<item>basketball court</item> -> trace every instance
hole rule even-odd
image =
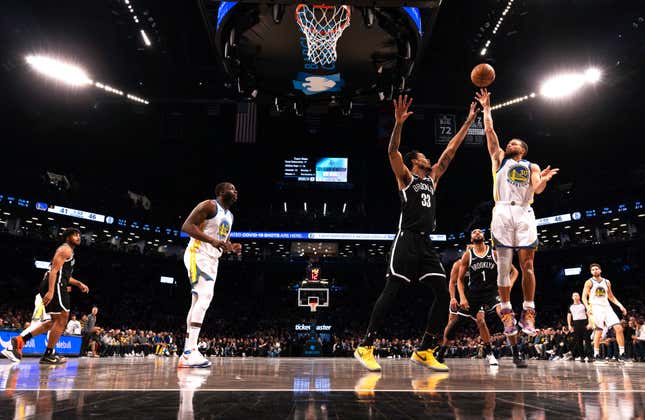
[[[325,315],[336,310],[334,282],[322,277],[320,264],[309,265],[304,275],[283,289],[299,319],[290,319],[289,334],[301,340],[300,357],[210,357],[208,368],[177,368],[177,357],[72,357],[62,366],[40,365],[36,357],[26,357],[18,364],[0,358],[0,418],[149,418],[340,419],[455,418],[572,419],[585,418],[616,419],[645,418],[645,363],[608,363],[604,365],[570,361],[528,360],[528,369],[517,369],[508,357],[499,358],[499,366],[490,366],[481,358],[445,359],[451,372],[433,372],[402,358],[379,359],[383,372],[369,372],[351,357],[323,358],[323,346],[333,343],[334,334],[349,326],[329,323]],[[349,121],[356,106],[373,111],[371,121],[386,121],[373,110],[387,107],[389,121],[391,100],[401,95],[414,95],[414,81],[424,81],[416,71],[432,36],[443,2],[432,0],[397,2],[389,0],[356,0],[318,4],[293,1],[226,1],[196,0],[211,50],[207,54],[215,54],[233,98],[223,98],[187,99],[183,102],[214,104],[207,115],[219,118],[220,106],[235,104],[235,143],[255,144],[258,107],[270,108],[272,117],[332,114]],[[285,266],[292,263],[291,257],[309,257],[317,263],[321,253],[336,257],[351,248],[348,241],[391,241],[394,233],[363,233],[311,232],[255,232],[245,227],[234,233],[250,250],[250,240],[294,240],[291,253],[282,248]],[[354,187],[348,183],[348,157],[299,157],[295,154],[284,159],[268,157],[254,169],[259,173],[269,160],[284,164],[284,178],[277,183],[286,193],[297,183],[322,184],[327,196]],[[466,114],[469,97],[459,106],[419,105],[416,120],[434,121],[435,143],[443,147],[455,134],[459,114]],[[509,1],[496,26],[486,23],[467,62],[482,61],[513,1]],[[464,144],[472,150],[486,147],[483,119],[477,116]],[[488,87],[496,77],[492,66],[480,63],[486,67],[470,76],[474,84]],[[455,234],[432,235],[424,231],[419,234],[436,237],[456,257],[459,244]],[[497,109],[532,100],[537,95],[529,89],[520,96],[495,105]],[[124,97],[124,92],[89,78],[83,84]],[[367,264],[385,258],[385,246],[375,245]],[[176,144],[211,157],[214,149],[202,149],[178,140]],[[448,89],[449,80],[426,81],[428,89]],[[265,285],[258,281],[259,289],[242,302],[251,306]],[[125,92],[125,97],[134,103],[149,105],[148,100]],[[80,217],[95,223],[95,217],[72,215],[63,207],[58,216]],[[258,153],[242,163],[246,165],[265,159]],[[555,216],[543,219],[544,225],[564,222]],[[575,223],[583,216],[577,211],[565,214]],[[293,152],[279,138],[274,146]],[[423,128],[417,135],[419,143],[429,135]],[[446,205],[446,212],[467,214],[471,209],[450,210]],[[57,206],[44,205],[38,210],[52,212]],[[378,155],[386,162],[384,141]],[[388,183],[386,192],[394,196],[394,185]],[[119,218],[115,228],[129,228]],[[286,198],[282,217],[289,218]],[[246,293],[247,284],[241,284],[237,292]],[[182,234],[176,229],[172,238],[178,241]],[[176,285],[174,277],[165,277],[169,285]],[[377,178],[364,175],[365,185]],[[328,153],[323,142],[317,153]],[[450,69],[452,55],[442,65]],[[253,155],[244,148],[239,156]],[[179,112],[168,110],[169,115],[180,116]],[[460,79],[469,84],[468,73]],[[164,298],[176,299],[170,291]],[[322,214],[328,215],[325,200]],[[150,47],[147,34],[140,32]],[[264,254],[256,247],[258,259]],[[303,214],[309,211],[305,200]],[[434,109],[442,112],[430,117]],[[300,185],[292,191],[306,190]],[[233,263],[233,256],[223,264]]]
[[[269,418],[302,419],[357,418],[601,418],[638,418],[645,415],[645,367],[639,364],[627,367],[612,364],[605,366],[566,362],[529,361],[529,369],[517,370],[508,358],[501,360],[498,368],[490,368],[481,360],[449,359],[451,373],[433,373],[402,359],[382,359],[383,373],[367,373],[354,359],[334,358],[212,358],[213,366],[208,369],[176,369],[176,359],[162,358],[99,359],[84,358],[70,360],[65,366],[55,367],[40,366],[37,359],[27,359],[17,366],[3,361],[0,370],[2,418],[92,416],[152,418]]]

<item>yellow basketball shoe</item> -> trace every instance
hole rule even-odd
[[[449,367],[440,362],[435,358],[433,350],[430,349],[422,351],[415,351],[412,356],[410,360],[414,363],[423,366],[432,370],[441,372],[445,372],[449,371]]]
[[[374,347],[372,346],[358,346],[354,352],[354,356],[364,367],[373,372],[378,372],[382,370],[380,365],[376,361],[373,353]]]

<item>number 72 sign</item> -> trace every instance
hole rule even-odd
[[[456,114],[435,114],[435,144],[445,144],[449,143],[450,139],[455,135],[456,131]]]

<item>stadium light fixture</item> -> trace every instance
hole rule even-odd
[[[601,71],[596,68],[589,68],[583,73],[566,73],[554,76],[546,80],[542,85],[540,91],[541,95],[547,98],[554,99],[564,98],[573,94],[582,88],[585,84],[595,84],[601,79]]]
[[[142,104],[149,104],[148,100],[132,94],[126,93],[121,90],[101,82],[91,80],[85,70],[80,67],[57,59],[46,55],[27,55],[25,58],[26,62],[36,71],[47,77],[57,80],[71,86],[78,87],[84,87],[92,85],[99,89],[112,94],[125,97],[130,100]]]
[[[41,55],[29,55],[25,57],[26,62],[36,71],[46,76],[62,82],[71,86],[80,87],[91,85],[93,82],[88,76],[84,69],[72,64],[66,63],[60,60],[54,58]]]
[[[140,31],[143,40],[146,46],[151,46],[151,42],[148,37],[146,33],[142,28]]]

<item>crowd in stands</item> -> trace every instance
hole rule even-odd
[[[83,335],[85,348],[93,355],[172,355],[180,352],[183,347],[186,314],[190,303],[190,293],[183,264],[173,259],[154,256],[130,255],[82,245],[76,252],[74,276],[91,287],[89,294],[72,291],[69,333]],[[307,259],[295,259],[288,264],[252,261],[221,261],[213,301],[204,321],[200,346],[204,353],[215,356],[300,356],[308,338],[294,330],[295,323],[308,323],[310,313],[296,306],[297,292],[292,286],[301,280],[307,264]],[[576,264],[584,267],[594,260],[603,264],[603,275],[612,280],[612,290],[629,311],[626,318],[625,333],[629,355],[642,361],[645,351],[645,332],[642,327],[645,314],[645,269],[641,264],[645,257],[645,248],[640,242],[618,246],[596,246],[591,249],[572,249],[565,251],[546,251],[540,254],[536,267],[538,286],[536,297],[538,308],[537,326],[542,328],[537,336],[522,342],[528,356],[542,359],[571,357],[570,334],[564,330],[571,292],[581,291],[588,274],[565,278],[561,268]],[[348,262],[319,259],[323,275],[333,280],[338,289],[332,292],[330,309],[321,308],[317,313],[318,322],[333,326],[330,335],[320,342],[323,355],[349,356],[361,339],[369,319],[371,308],[383,287],[385,263]],[[0,262],[4,268],[0,286],[4,296],[0,301],[0,328],[20,330],[32,317],[34,294],[44,271],[34,267],[34,259],[51,259],[56,242],[25,237],[4,237],[0,234]],[[418,285],[402,289],[377,346],[377,356],[382,357],[407,357],[415,346],[425,323],[431,292]],[[479,343],[474,323],[463,331],[448,353],[448,357],[472,357],[477,355]],[[604,354],[612,357],[615,352],[615,338],[610,330],[605,339]],[[498,355],[509,354],[502,336],[495,336],[494,347]],[[174,277],[176,284],[160,284],[159,275]],[[491,319],[489,326],[493,334],[500,330],[499,320]],[[521,302],[521,289],[515,287],[512,296],[513,303]],[[101,308],[98,317],[89,312],[94,304]]]
[[[90,323],[93,313],[81,315],[80,320],[72,313],[65,333],[69,335],[84,335],[84,356],[97,357],[119,356],[123,357],[176,356],[183,347],[184,333],[180,331],[162,331],[104,328]],[[298,334],[275,328],[260,330],[240,337],[227,334],[201,337],[197,346],[205,356],[224,357],[273,357],[302,355],[302,347],[311,336],[307,334]],[[528,358],[538,360],[584,360],[584,355],[575,354],[573,333],[565,326],[539,328],[535,337],[520,336],[520,347]],[[640,315],[633,309],[622,322],[625,336],[627,357],[638,362],[645,362],[645,308],[640,307]],[[345,331],[341,333],[317,337],[324,356],[350,357],[361,340],[360,331]],[[472,327],[465,328],[447,350],[446,358],[483,358],[483,347],[473,323]],[[420,343],[419,338],[378,338],[374,344],[376,358],[408,358]],[[31,311],[10,309],[5,305],[0,312],[0,329],[19,330],[27,326],[31,315]],[[603,337],[601,344],[601,358],[614,359],[619,355],[614,332],[611,328]],[[496,357],[511,357],[510,347],[502,333],[492,334],[492,347]],[[490,322],[492,330],[498,329],[494,319]]]

